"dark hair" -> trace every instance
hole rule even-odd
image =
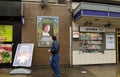
[[[54,41],[57,40],[56,36],[53,35],[52,38]]]

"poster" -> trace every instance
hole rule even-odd
[[[21,66],[30,67],[32,62],[33,49],[34,45],[35,44],[29,43],[26,43],[22,44],[18,44],[17,49],[15,55],[15,57],[13,62],[13,66]]]
[[[0,44],[0,63],[12,63],[12,44]]]
[[[75,31],[73,31],[73,38],[79,38],[79,32]]]
[[[115,34],[113,33],[106,33],[106,49],[115,49]]]
[[[13,33],[13,25],[0,24],[0,64],[5,63],[12,63],[12,44],[7,44],[7,42],[12,42],[13,40],[12,41]],[[6,42],[6,44],[3,43]]]
[[[0,42],[12,42],[13,29],[13,25],[0,25]]]
[[[59,17],[47,16],[37,16],[37,47],[51,47],[52,43],[52,35],[55,35],[58,39],[59,31],[58,18]]]

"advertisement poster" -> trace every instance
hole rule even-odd
[[[12,63],[12,44],[0,44],[0,63]]]
[[[12,42],[12,38],[13,32],[12,34],[13,30],[13,25],[0,25],[0,42]]]
[[[106,33],[106,49],[115,49],[115,34],[113,33]]]
[[[48,16],[37,16],[37,47],[51,47],[52,43],[52,35],[54,35],[58,38],[59,33],[59,29],[58,20],[59,22],[58,17]]]
[[[75,31],[73,31],[73,38],[79,38],[79,32]]]
[[[30,43],[26,43],[24,44],[18,44],[17,49],[15,55],[14,61],[13,62],[13,66],[21,66],[30,67],[31,66],[33,53],[34,44]]]

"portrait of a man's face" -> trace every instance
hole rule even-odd
[[[52,36],[53,34],[53,28],[51,24],[43,24],[42,35],[43,36]]]

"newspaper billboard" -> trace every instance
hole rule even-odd
[[[21,66],[30,67],[32,62],[32,58],[34,45],[33,43],[24,43],[22,44],[18,44],[17,49],[15,55],[14,61],[13,62],[13,66]]]

